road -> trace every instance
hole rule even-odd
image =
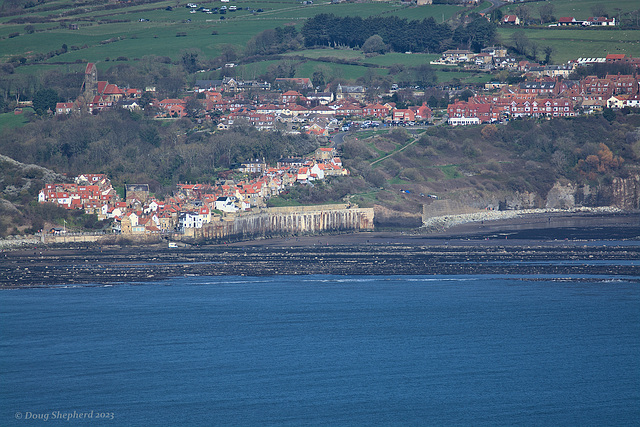
[[[481,13],[489,13],[495,9],[499,8],[500,7],[505,4],[505,2],[500,0],[486,0],[493,4],[488,8],[484,9],[478,12]]]

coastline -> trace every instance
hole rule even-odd
[[[173,277],[188,276],[261,276],[284,275],[431,275],[484,274],[530,274],[622,276],[640,279],[640,215],[636,213],[554,213],[549,212],[482,222],[466,222],[448,228],[443,232],[426,233],[385,231],[274,238],[223,244],[197,244],[168,249],[166,243],[137,246],[86,244],[69,244],[55,247],[37,246],[18,248],[0,253],[0,289],[155,282]]]

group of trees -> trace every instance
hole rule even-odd
[[[268,29],[261,32],[252,38],[247,44],[245,48],[245,54],[249,56],[258,55],[265,55],[278,54],[293,50],[299,49],[302,45],[302,38],[294,26],[287,26],[283,27],[278,27],[274,29]]]
[[[462,47],[478,52],[483,48],[494,43],[496,38],[496,29],[495,25],[491,23],[484,18],[476,15],[471,21],[464,25],[460,25],[454,30],[452,38],[455,46]]]
[[[362,17],[338,17],[332,14],[319,14],[307,20],[301,31],[304,38],[304,43],[306,47],[321,46],[344,46],[354,48],[361,48],[370,37],[377,35],[392,51],[401,52],[409,51],[416,52],[441,52],[443,48],[443,42],[451,38],[452,32],[447,24],[439,24],[432,18],[424,19],[420,21],[403,19],[394,16],[361,18]]]
[[[187,118],[165,123],[155,121],[122,109],[101,112],[98,116],[85,115],[41,120],[29,124],[19,129],[5,130],[0,141],[0,152],[23,163],[36,164],[73,175],[90,172],[106,172],[117,185],[127,182],[148,182],[155,192],[167,192],[178,181],[195,181],[206,182],[215,179],[215,172],[251,158],[263,158],[272,163],[281,157],[307,154],[317,148],[317,142],[305,136],[288,136],[273,132],[260,132],[251,127],[235,127],[229,131],[217,133],[194,132],[194,123]]]

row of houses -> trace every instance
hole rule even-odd
[[[566,80],[559,78],[544,78],[533,81],[526,81],[517,85],[501,87],[497,94],[488,96],[476,96],[466,101],[457,100],[448,106],[449,125],[464,125],[494,122],[509,117],[572,117],[578,114],[579,109],[586,113],[606,107],[613,108],[636,107],[640,96],[640,76],[616,74],[603,77],[588,76],[581,80]]]
[[[578,20],[573,17],[562,17],[558,19],[557,26],[616,26],[616,17],[610,18],[601,16],[599,17],[590,17],[586,20]]]
[[[601,16],[599,17],[590,17],[586,20],[577,20],[573,17],[563,17],[559,18],[557,23],[551,24],[549,26],[616,26],[616,19]],[[518,25],[525,24],[516,14],[505,14],[501,20],[501,24],[506,25]]]
[[[43,203],[49,202],[68,209],[83,209],[86,213],[95,214],[102,211],[104,206],[108,206],[118,201],[118,197],[109,180],[104,174],[86,174],[76,177],[73,183],[46,184],[40,191],[38,195],[38,202]]]
[[[508,117],[572,117],[576,115],[572,100],[564,98],[557,99],[537,98],[533,95],[514,97],[497,97],[479,96],[471,98],[467,101],[458,101],[449,105],[447,110],[449,118],[448,123],[452,125],[467,125],[496,122]]]

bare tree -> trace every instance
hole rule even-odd
[[[515,13],[520,19],[523,25],[526,25],[527,23],[531,18],[531,10],[529,6],[522,4],[524,5],[520,5],[516,8]]]
[[[555,8],[553,4],[549,3],[545,3],[539,7],[538,10],[540,17],[540,23],[543,24],[547,22],[551,22],[555,20],[554,15]]]
[[[551,62],[551,57],[555,50],[552,46],[547,46],[543,48],[545,55],[545,62],[546,64],[550,64]]]
[[[537,43],[533,42],[531,42],[530,45],[531,51],[531,55],[534,61],[537,61],[538,45]]]
[[[513,43],[516,50],[521,54],[526,55],[526,51],[530,44],[531,43],[527,36],[523,30],[520,30],[513,33],[511,37]]]
[[[598,3],[591,7],[591,13],[592,13],[594,17],[599,17],[601,16],[608,17],[608,15],[607,11],[605,7],[602,3]]]

